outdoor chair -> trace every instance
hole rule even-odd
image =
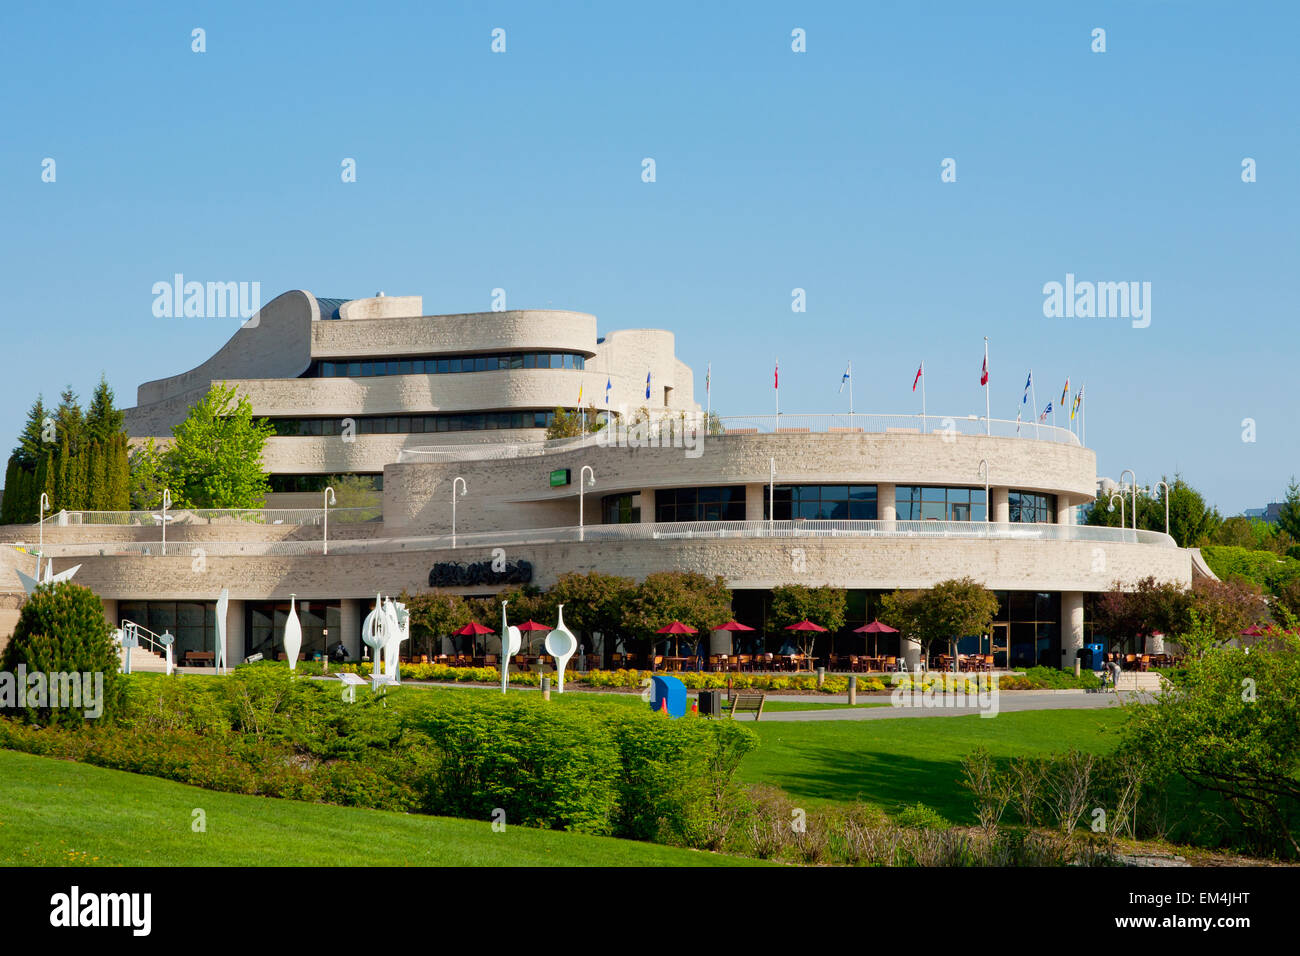
[[[1150,656],[1145,654],[1140,656],[1138,669],[1143,672],[1148,671],[1150,666]]]
[[[1136,669],[1137,663],[1135,654],[1126,654],[1124,661],[1124,670],[1132,670]]]

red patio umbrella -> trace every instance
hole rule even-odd
[[[548,631],[552,629],[546,625],[541,624],[530,619],[522,624],[518,625],[518,629],[522,632]],[[528,639],[528,649],[527,653],[531,653],[531,635]]]
[[[898,630],[882,623],[878,619],[854,630],[855,633],[873,634],[872,643],[873,647],[872,656],[875,656],[877,647],[875,635],[882,633],[899,633]]]
[[[756,629],[745,625],[733,619],[722,625],[714,629],[719,631],[738,632],[752,632]],[[732,650],[735,650],[734,645]]]
[[[787,626],[783,629],[804,632],[827,632],[828,629],[805,619],[795,624]]]
[[[494,630],[473,621],[452,633],[457,636],[470,636],[473,640],[473,649],[476,653],[477,647],[477,636],[487,634],[494,633]]]
[[[677,650],[677,640],[676,635],[697,633],[696,629],[679,621],[674,621],[655,632],[659,634],[669,634],[674,635],[674,649]]]

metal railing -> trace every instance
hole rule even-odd
[[[550,543],[784,538],[921,539],[1045,542],[1092,542],[1100,544],[1136,544],[1164,548],[1177,548],[1173,538],[1160,532],[1081,525],[945,521],[822,520],[722,521],[611,524],[457,534],[455,550],[469,552],[500,546],[541,545]],[[453,550],[449,535],[342,539],[330,543],[330,555]],[[237,542],[204,541],[198,544],[205,555],[309,555],[321,552],[319,541],[259,541]],[[47,555],[58,557],[86,555],[157,555],[159,543],[106,541],[81,544],[46,544]],[[191,541],[178,547],[178,557],[189,558]]]
[[[122,619],[120,626],[123,631],[129,631],[135,634],[139,646],[143,647],[161,656],[166,656],[166,646],[162,641],[160,635],[137,623],[128,619]]]
[[[227,525],[254,524],[270,526],[319,526],[323,521],[323,508],[293,509],[196,509],[172,508],[167,511],[168,523],[172,528],[181,525]],[[160,521],[153,516],[161,513],[157,509],[150,511],[61,511],[46,517],[46,527],[85,526],[160,527]],[[329,511],[330,521],[343,524],[373,521],[382,519],[382,508],[378,505],[371,507],[332,507]]]
[[[902,434],[1014,438],[1080,446],[1079,438],[1069,428],[972,416],[849,414],[798,414],[716,417],[706,426],[703,414],[666,413],[643,424],[622,423],[585,436],[542,441],[418,446],[399,450],[398,463],[508,459],[553,454],[576,449],[614,445],[625,446],[634,440],[642,444],[682,443],[684,431],[691,442],[754,434],[843,433]]]

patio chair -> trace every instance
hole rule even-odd
[[[1139,671],[1145,672],[1149,670],[1150,666],[1150,655],[1143,654],[1140,658],[1138,667]]]

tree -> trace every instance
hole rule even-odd
[[[471,619],[470,609],[460,595],[427,593],[408,597],[404,591],[399,600],[406,605],[410,615],[410,631],[413,641],[422,643],[426,653],[435,653],[435,640],[449,635],[468,624]]]
[[[116,435],[122,431],[124,420],[124,413],[115,407],[115,396],[102,373],[100,380],[94,391],[85,416],[85,432],[89,440],[105,445]]]
[[[1292,540],[1300,540],[1300,486],[1293,475],[1288,488],[1286,497],[1279,510],[1277,526],[1280,530],[1286,533]]]
[[[1189,632],[1190,593],[1175,584],[1156,581],[1154,577],[1149,576],[1139,581],[1132,589],[1123,589],[1118,585],[1103,594],[1097,605],[1095,625],[1100,632],[1107,635],[1123,650],[1135,651],[1137,638],[1145,638],[1157,633],[1172,635]]]
[[[845,589],[826,586],[811,588],[798,584],[776,586],[772,590],[771,619],[776,626],[782,628],[805,619],[824,627],[832,634],[844,627],[847,593]],[[789,632],[797,635],[797,642],[803,654],[811,656],[818,632]]]
[[[24,604],[13,634],[0,660],[0,670],[12,676],[22,665],[30,676],[37,673],[66,675],[70,681],[75,674],[84,691],[83,673],[92,675],[92,694],[96,683],[102,680],[99,719],[111,721],[120,715],[125,705],[126,679],[118,673],[120,663],[111,628],[105,617],[102,602],[90,589],[71,582],[39,586]],[[45,705],[15,707],[13,712],[21,720],[43,726],[58,725],[73,728],[84,726],[88,711],[95,712],[94,700],[77,707],[59,706],[51,688]]]
[[[1171,629],[1178,642],[1191,654],[1200,655],[1211,646],[1221,646],[1238,639],[1244,630],[1268,621],[1268,606],[1260,587],[1242,579],[1219,581],[1211,579],[1200,579],[1194,582],[1187,605],[1188,619]]]
[[[160,507],[162,502],[162,493],[168,482],[168,475],[162,452],[157,447],[152,436],[132,452],[129,461],[129,484],[128,491],[131,510],[147,511]]]
[[[273,427],[264,419],[253,419],[251,404],[246,396],[237,397],[237,388],[214,382],[204,398],[191,407],[186,418],[173,428],[174,443],[163,458],[174,501],[179,506],[191,508],[260,508],[270,487],[266,473],[262,470],[261,457],[267,439],[273,432]]]
[[[1202,790],[1219,794],[1237,814],[1263,854],[1282,853],[1300,857],[1295,828],[1300,816],[1300,637],[1280,632],[1263,644],[1248,649],[1215,647],[1198,658],[1188,658],[1186,673],[1174,691],[1157,696],[1153,705],[1135,708],[1125,730],[1124,748],[1136,754],[1153,771],[1174,772]]]
[[[608,647],[613,647],[614,642],[623,632],[624,608],[636,588],[636,583],[632,578],[617,576],[594,571],[586,573],[569,572],[561,575],[549,593],[551,601],[556,604],[565,603],[566,625],[576,634],[584,634],[590,637],[597,633],[604,635]],[[588,640],[588,646],[594,646],[594,640]]]
[[[934,644],[941,641],[948,644],[955,657],[955,644],[961,637],[988,634],[999,608],[997,596],[970,577],[942,581],[931,588],[918,591],[897,591],[883,598],[881,620],[899,630],[904,637],[920,642],[924,655],[929,658]]]
[[[696,572],[667,571],[652,573],[635,587],[623,608],[623,625],[626,630],[649,640],[652,646],[660,637],[655,632],[676,620],[695,628],[697,632],[696,639],[703,639],[707,633],[728,620],[731,615],[731,593],[721,576],[710,577]]]

